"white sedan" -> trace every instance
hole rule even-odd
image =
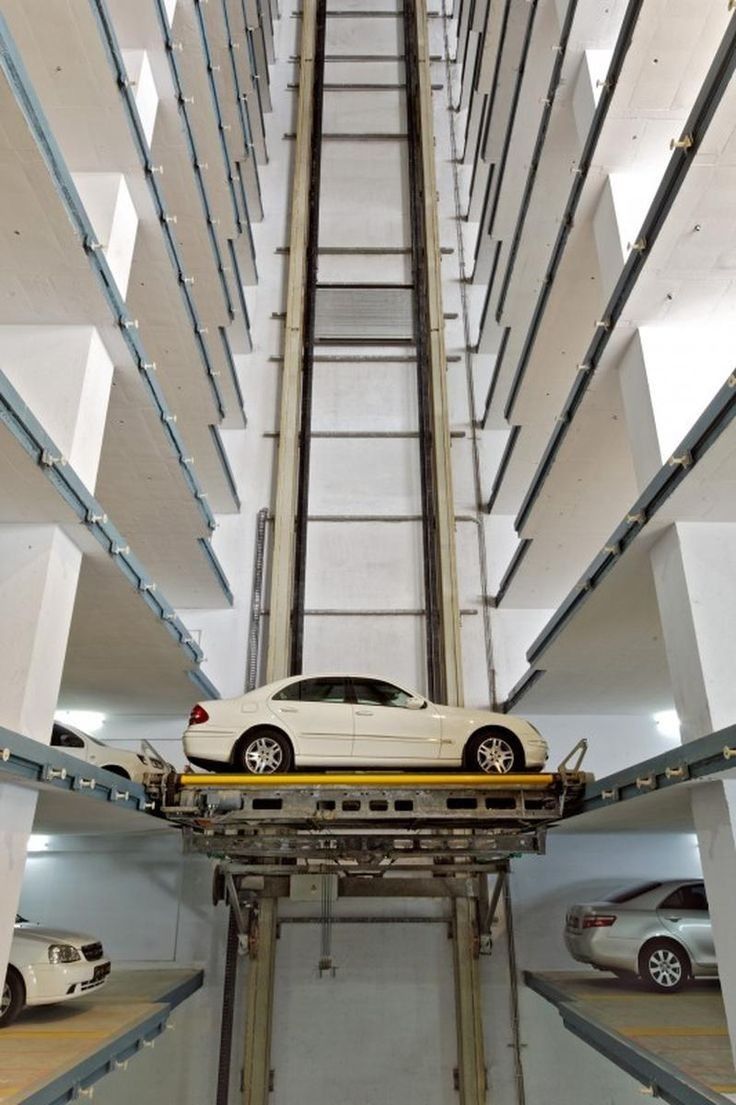
[[[138,753],[108,745],[71,725],[57,722],[53,726],[50,745],[81,758],[86,762],[129,780],[143,783],[148,775],[164,772],[169,766],[161,758],[145,753]]]
[[[545,741],[527,720],[487,711],[434,704],[425,697],[380,678],[354,675],[317,675],[282,679],[236,698],[201,702],[193,707],[183,741],[187,759],[196,766],[257,774],[269,774],[309,766],[461,767],[490,774],[542,770],[549,752]]]
[[[13,1022],[24,1007],[58,1003],[94,991],[104,984],[110,972],[110,961],[105,957],[102,943],[93,936],[39,927],[17,916],[12,940],[8,967],[0,999],[0,1029]]]

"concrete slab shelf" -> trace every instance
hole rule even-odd
[[[650,560],[650,551],[665,529],[675,522],[734,522],[733,465],[736,437],[733,421],[736,410],[736,392],[730,379],[725,383],[696,424],[630,508],[581,577],[525,652],[530,666],[506,695],[507,710],[523,700],[525,709],[543,712],[617,712],[624,697],[630,710],[654,711],[671,706],[671,692]],[[600,625],[608,627],[605,636],[599,633]],[[525,572],[526,555],[519,570]]]
[[[645,1092],[672,1105],[726,1105],[736,1091],[736,1078],[720,987],[716,981],[702,981],[673,996],[650,993],[638,985],[593,972],[526,972],[524,976],[526,985],[558,1009],[566,1028],[641,1082]]]
[[[109,982],[93,996],[70,1003],[24,1011],[14,1024],[0,1034],[0,1097],[5,1105],[61,1105],[84,1094],[91,1096],[91,1088],[102,1078],[136,1056],[164,1031],[174,1010],[203,986],[203,971],[195,969],[124,970],[113,967]]]

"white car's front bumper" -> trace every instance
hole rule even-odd
[[[30,1006],[55,1003],[70,999],[98,989],[106,982],[110,972],[110,960],[104,959],[92,962],[84,960],[78,962],[65,964],[33,964],[20,967],[26,990],[26,1004]]]

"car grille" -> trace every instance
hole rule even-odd
[[[92,989],[102,984],[111,972],[111,964],[108,962],[95,967],[92,979],[81,983],[80,990],[84,991]]]
[[[95,961],[101,959],[103,956],[103,947],[100,941],[82,946],[81,951],[87,961]]]

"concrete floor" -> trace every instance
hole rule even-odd
[[[57,1005],[25,1010],[14,1024],[0,1033],[0,1102],[4,1105],[17,1105],[34,1100],[35,1095],[59,1083],[60,1090],[67,1074],[72,1084],[80,1078],[77,1070],[94,1068],[97,1056],[102,1064],[114,1058],[116,1045],[140,1028],[158,1012],[167,1013],[176,1000],[171,996],[184,987],[201,984],[201,972],[187,969],[114,970],[107,985],[93,996]]]
[[[710,1090],[726,1095],[736,1094],[736,1076],[720,987],[716,980],[701,980],[675,995],[661,995],[649,991],[637,982],[625,982],[597,972],[534,972],[527,975],[527,983],[556,1005],[573,1004],[578,1014],[615,1033],[640,1051],[646,1052]]]

